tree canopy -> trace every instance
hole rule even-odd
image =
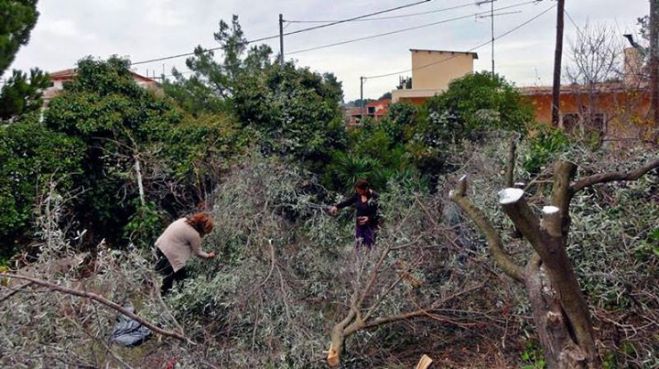
[[[37,4],[38,0],[0,0],[0,19],[3,19],[0,23],[0,76],[10,66],[14,59],[15,55],[21,46],[26,44],[29,40],[31,31],[35,25],[39,14],[37,10]]]

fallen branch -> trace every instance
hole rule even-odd
[[[127,310],[118,304],[94,293],[77,290],[57,285],[50,282],[26,276],[8,273],[3,273],[3,277],[13,278],[28,281],[34,284],[62,293],[90,299],[108,307],[121,313],[129,318],[134,320],[142,324],[151,330],[163,336],[171,337],[189,343],[194,344],[194,342],[182,335],[176,332],[167,331],[160,328],[148,321]]]
[[[11,292],[1,298],[0,299],[0,303],[2,303],[10,298],[14,295],[20,292],[26,288],[33,284],[33,282],[29,282],[27,283],[22,285],[14,289],[15,288],[5,287],[12,290]]]
[[[645,165],[632,171],[624,173],[622,172],[615,172],[599,174],[586,177],[581,179],[570,186],[571,193],[574,194],[583,189],[597,184],[615,181],[629,181],[636,180],[648,172],[659,167],[659,159],[656,159],[649,162]]]

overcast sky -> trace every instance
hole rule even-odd
[[[221,0],[40,0],[38,6],[40,15],[28,45],[21,48],[11,68],[28,69],[35,66],[51,72],[72,67],[80,57],[88,55],[105,58],[113,54],[130,57],[132,62],[193,51],[194,46],[216,47],[212,32],[217,32],[219,19],[230,20],[232,14],[238,14],[247,39],[253,39],[278,34],[278,14],[283,13],[285,20],[331,20],[348,18],[415,2],[419,0]],[[346,102],[359,97],[359,78],[411,69],[410,48],[466,51],[490,40],[490,18],[476,18],[474,13],[488,11],[491,5],[475,6],[476,0],[433,0],[423,4],[381,15],[388,17],[436,10],[465,5],[461,8],[415,16],[347,23],[285,37],[285,56],[317,72],[333,72],[343,83]],[[550,84],[553,60],[555,8],[522,28],[495,42],[495,56],[497,71],[519,86]],[[606,23],[618,30],[620,34],[637,32],[636,18],[649,12],[648,0],[566,0],[566,9],[580,28],[586,23]],[[557,2],[547,0],[530,5],[528,0],[496,0],[495,9],[518,4],[521,6],[499,11],[503,13],[521,11],[495,17],[495,35],[502,34],[532,18]],[[295,51],[469,15],[467,18],[373,39],[299,53]],[[368,79],[364,87],[364,97],[376,98],[393,88],[398,82],[398,74],[386,78]],[[164,67],[168,75],[174,66],[185,70],[185,57],[163,62],[135,66],[138,73],[161,73]],[[491,52],[488,45],[477,50],[479,57],[474,70],[490,69]],[[576,29],[567,17],[565,37],[567,43],[575,39]],[[286,23],[286,32],[314,25],[314,23]],[[279,40],[266,41],[277,54],[279,50]]]

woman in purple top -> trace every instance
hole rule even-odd
[[[356,210],[356,226],[355,231],[356,247],[358,250],[362,244],[370,250],[375,242],[376,234],[378,226],[378,205],[377,201],[379,196],[376,192],[372,190],[366,180],[358,180],[355,185],[355,194],[349,198],[333,206],[329,210],[330,214],[336,215],[340,209],[350,206],[354,206]]]

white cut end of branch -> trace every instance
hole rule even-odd
[[[459,180],[461,182],[465,180],[466,180],[467,176],[466,174],[462,176],[461,176]]]
[[[502,190],[498,193],[499,199],[499,203],[504,205],[514,203],[518,201],[523,197],[524,193],[523,189],[513,188],[507,188]]]
[[[520,188],[525,186],[526,185],[525,182],[515,182],[514,185],[514,187]]]
[[[558,207],[554,206],[544,206],[542,210],[543,214],[550,215],[558,213],[560,210]]]

